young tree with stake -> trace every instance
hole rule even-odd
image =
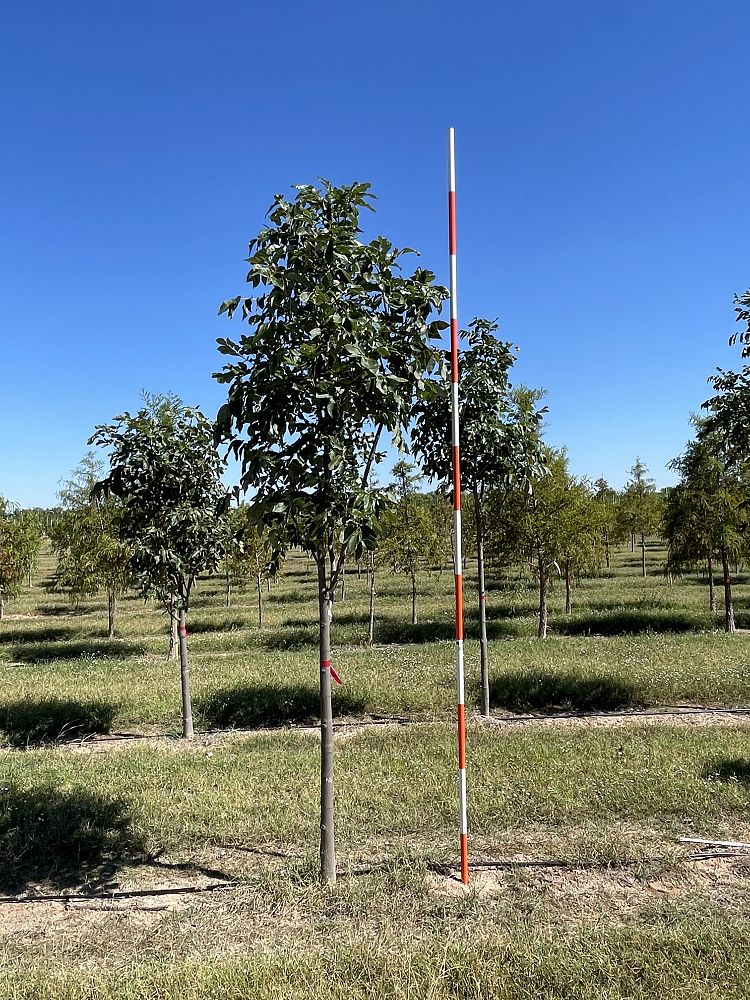
[[[217,416],[217,436],[241,462],[241,486],[254,489],[253,506],[269,529],[272,544],[296,544],[311,555],[318,570],[321,750],[321,879],[330,886],[336,879],[333,796],[333,726],[331,692],[331,622],[335,589],[347,555],[356,561],[375,546],[375,518],[382,504],[383,491],[373,483],[373,472],[384,453],[379,449],[386,433],[400,446],[417,395],[429,389],[425,380],[440,360],[431,342],[445,325],[431,317],[447,295],[428,270],[417,269],[408,278],[401,271],[402,252],[381,237],[365,243],[360,240],[359,212],[372,206],[367,183],[336,187],[324,180],[321,187],[299,186],[294,201],[277,194],[268,213],[268,225],[249,243],[249,297],[237,296],[220,307],[230,318],[238,311],[251,329],[237,341],[220,339],[219,350],[231,359],[215,377],[228,386],[228,399]]]

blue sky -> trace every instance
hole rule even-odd
[[[521,347],[515,380],[548,389],[548,440],[568,447],[573,471],[622,485],[637,454],[661,485],[671,480],[664,464],[682,449],[714,368],[739,365],[738,352],[726,346],[734,324],[732,294],[750,286],[750,244],[747,238],[747,40],[750,10],[746,2],[556,0],[442,3],[277,0],[273,3],[115,0],[28,2],[0,11],[0,348],[0,492],[25,505],[54,503],[56,487],[82,457],[94,426],[137,404],[139,390],[174,392],[214,416],[224,392],[209,376],[222,365],[214,341],[233,329],[215,314],[220,301],[243,290],[247,240],[258,231],[273,193],[323,175],[338,183],[368,179],[379,199],[368,233],[421,249],[424,263],[446,282],[446,127],[457,129],[460,320],[499,316],[502,335]]]

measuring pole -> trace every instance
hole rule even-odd
[[[448,206],[449,228],[450,295],[451,388],[453,490],[454,526],[455,616],[456,627],[455,644],[455,656],[458,710],[458,776],[460,825],[461,880],[466,885],[469,881],[467,814],[465,699],[463,633],[463,597],[462,562],[460,447],[458,391],[459,385],[458,343],[456,210],[455,191],[455,129],[449,128],[449,183]]]

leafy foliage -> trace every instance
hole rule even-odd
[[[217,416],[217,436],[241,462],[243,488],[255,490],[253,504],[278,546],[285,539],[318,556],[346,549],[357,558],[375,544],[373,520],[382,502],[382,491],[369,480],[373,468],[383,455],[378,451],[382,432],[387,430],[399,445],[412,412],[415,395],[426,390],[425,377],[439,362],[431,343],[445,325],[431,317],[447,295],[428,270],[418,269],[408,278],[399,271],[404,254],[382,236],[367,243],[360,242],[359,210],[372,207],[367,183],[336,188],[324,180],[322,187],[300,186],[293,202],[278,194],[268,213],[269,225],[249,244],[248,277],[255,294],[226,301],[219,311],[231,317],[239,311],[252,330],[236,341],[221,338],[218,349],[233,360],[214,376],[228,387],[228,399]]]
[[[119,522],[121,537],[132,548],[129,563],[139,588],[144,595],[155,594],[167,604],[175,593],[182,608],[187,608],[191,590],[199,573],[216,570],[224,551],[225,529],[221,519],[228,506],[228,496],[221,480],[223,463],[213,443],[213,426],[198,410],[185,406],[173,396],[146,396],[145,406],[134,415],[127,413],[115,417],[115,423],[98,427],[90,442],[111,449],[109,474],[98,486],[97,493],[117,498],[121,504]]]

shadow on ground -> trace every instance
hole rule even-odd
[[[713,619],[706,613],[695,611],[675,609],[665,610],[654,609],[634,610],[617,609],[596,614],[587,614],[588,608],[579,614],[574,611],[570,617],[556,615],[550,618],[550,629],[556,633],[567,635],[627,635],[647,633],[678,633],[711,629],[714,625]]]
[[[637,694],[634,687],[621,679],[605,675],[593,675],[583,676],[572,673],[542,670],[518,670],[497,675],[490,680],[490,700],[492,707],[517,712],[537,712],[546,713],[567,712],[610,711],[644,707],[644,702]]]
[[[36,643],[59,642],[71,637],[78,632],[68,627],[58,626],[25,628],[27,629],[14,627],[10,628],[0,627],[0,644],[23,643]]]
[[[133,832],[128,802],[104,797],[83,789],[66,790],[54,785],[44,785],[28,788],[11,786],[0,789],[0,891],[16,893],[40,882],[58,889],[74,888],[82,885],[88,889],[100,888],[110,882],[121,866],[141,861],[145,853],[145,845],[141,837]]]
[[[30,643],[13,647],[9,655],[15,661],[26,663],[39,663],[55,661],[75,660],[82,658],[109,658],[122,659],[143,654],[148,651],[144,644],[123,640],[108,640],[94,639],[75,642],[52,642]]]
[[[730,782],[740,784],[750,789],[750,759],[736,758],[732,759],[721,759],[710,762],[704,767],[703,776],[708,780]]]
[[[246,627],[248,623],[246,619],[235,617],[234,618],[217,620],[213,621],[209,620],[188,620],[188,633],[197,634],[195,635],[216,632],[234,632],[239,631]]]
[[[110,732],[117,710],[116,706],[109,702],[51,698],[37,701],[28,700],[0,704],[0,733],[6,743],[14,747],[24,747],[53,742],[67,742],[84,738],[92,735]]]
[[[315,724],[319,719],[319,693],[316,687],[301,685],[283,686],[258,685],[225,689],[214,692],[196,705],[197,711],[202,727],[209,729],[254,728],[269,728],[291,724]],[[332,695],[334,716],[361,715],[365,709],[365,700],[341,688],[334,688]]]

